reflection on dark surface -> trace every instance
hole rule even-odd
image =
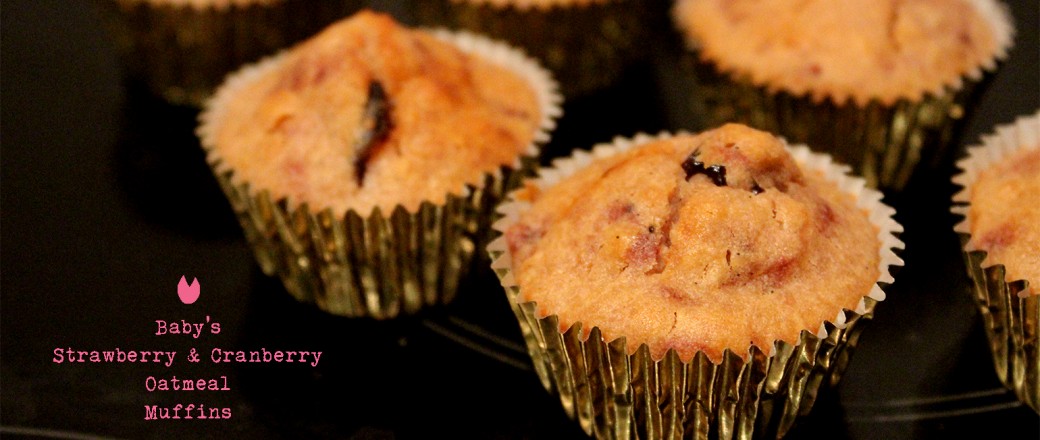
[[[850,438],[849,428],[846,422],[847,418],[846,411],[840,400],[840,396],[834,387],[821,386],[811,413],[807,416],[797,421],[792,430],[788,433],[786,438],[802,439],[821,438]]]
[[[403,337],[402,321],[352,320],[327,314],[310,305],[299,303],[288,294],[278,279],[265,276],[258,269],[254,272],[253,285],[246,306],[241,338],[233,343],[234,349],[253,350],[260,348],[324,351],[317,368],[304,365],[255,365],[245,364],[235,367],[243,397],[250,403],[250,417],[274,422],[270,427],[274,432],[286,437],[301,436],[344,437],[361,428],[390,432],[394,425],[387,418],[395,396],[400,395],[399,382],[392,380],[395,376],[402,376],[398,340]]]
[[[522,357],[472,331],[485,329],[475,315],[490,315],[508,331],[493,334],[515,345],[522,343],[508,308],[484,309],[480,305],[504,296],[501,292],[466,290],[472,294],[451,305],[424,310],[419,314],[389,321],[343,318],[323,313],[314,306],[299,303],[286,293],[279,281],[256,271],[236,349],[249,350],[263,346],[273,349],[313,349],[325,351],[317,368],[285,365],[244,365],[235,368],[243,399],[249,403],[250,417],[269,422],[269,428],[280,435],[331,438],[359,435],[392,438],[492,438],[499,432],[523,432],[531,438],[557,438],[567,431],[579,436],[581,431],[567,420],[553,397],[544,392]],[[487,353],[497,353],[505,362]]]

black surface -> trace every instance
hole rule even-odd
[[[0,436],[10,439],[24,435],[63,438],[584,438],[578,426],[565,417],[556,399],[542,390],[519,343],[519,332],[497,283],[486,270],[468,279],[456,304],[390,323],[336,318],[290,299],[279,282],[260,273],[193,135],[195,110],[164,105],[124,82],[113,50],[89,1],[5,1],[2,10],[2,146],[0,182],[2,289],[0,307]],[[841,386],[822,395],[813,413],[801,422],[789,438],[911,439],[1040,436],[1040,418],[1002,388],[995,377],[976,310],[962,288],[965,278],[948,208],[952,189],[949,163],[914,180],[904,192],[888,196],[906,230],[906,264],[864,335]],[[556,151],[610,139],[613,135],[666,129],[648,69],[636,70],[615,89],[568,103],[553,144]],[[974,143],[994,126],[1040,108],[1040,67],[1037,30],[1040,9],[1034,0],[1012,1],[1018,32],[1016,46],[978,105],[959,146]],[[211,348],[322,350],[320,365],[187,363],[182,356],[193,347],[206,354]],[[170,369],[149,364],[55,364],[52,350],[61,347],[89,350],[177,350],[178,358]],[[143,406],[180,403],[232,408],[230,420],[144,421]],[[144,379],[152,377],[228,378],[229,391],[147,392]],[[221,334],[155,336],[156,320],[200,322],[208,316],[222,325]],[[184,306],[176,297],[176,284],[182,275],[199,278],[203,291],[198,303]]]

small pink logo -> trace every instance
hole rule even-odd
[[[200,297],[200,284],[195,277],[189,285],[187,282],[185,276],[182,276],[178,284],[178,295],[181,301],[185,304],[192,304]]]

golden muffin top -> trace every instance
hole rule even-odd
[[[385,15],[364,10],[337,23],[285,53],[231,77],[207,110],[206,136],[212,137],[211,160],[221,160],[223,168],[233,170],[238,181],[250,183],[256,190],[269,190],[274,198],[287,198],[294,203],[308,203],[312,209],[330,208],[338,214],[353,209],[364,215],[377,206],[386,214],[398,204],[413,212],[424,201],[442,203],[448,193],[460,193],[466,184],[480,184],[483,174],[514,163],[532,144],[542,124],[542,95],[530,78],[488,58],[469,53],[429,32],[404,28]]]
[[[1009,281],[1026,280],[1030,281],[1030,294],[1040,294],[1037,286],[1040,281],[1040,202],[1040,156],[1040,145],[1029,148],[1023,148],[980,172],[971,189],[967,214],[970,225],[970,247],[988,252],[982,266],[986,267],[996,264],[1003,264],[1006,270],[1005,279]]]
[[[754,84],[799,95],[810,95],[817,99],[829,98],[839,103],[851,99],[862,106],[873,99],[890,105],[899,99],[920,100],[926,92],[939,96],[945,87],[960,87],[962,78],[979,76],[983,68],[992,69],[1011,44],[1012,34],[1011,22],[1003,7],[991,0],[680,0],[673,11],[677,25],[703,60],[712,62],[721,70],[748,79]]]
[[[631,350],[646,342],[656,359],[672,348],[686,361],[702,350],[717,362],[726,348],[742,354],[753,344],[768,352],[775,340],[795,341],[801,331],[815,332],[825,320],[833,320],[843,308],[852,310],[874,288],[879,276],[879,230],[851,196],[817,171],[801,169],[778,137],[740,125],[731,124],[696,135],[684,135],[653,141],[596,161],[544,189],[530,184],[517,193],[517,199],[531,204],[505,232],[521,301],[537,301],[539,313],[559,315],[562,331],[580,321],[586,330],[598,326],[607,340],[626,336]]]

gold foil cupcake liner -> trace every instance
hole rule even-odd
[[[1006,11],[991,1],[971,1],[992,26],[1000,46],[994,58],[963,76],[956,83],[942,85],[927,93],[919,100],[901,99],[890,105],[874,100],[861,104],[854,101],[794,94],[753,83],[749,77],[722,72],[713,63],[699,59],[695,41],[686,40],[689,52],[680,55],[679,65],[685,76],[693,79],[692,92],[687,101],[688,110],[700,128],[717,126],[727,122],[738,122],[783,136],[792,143],[806,144],[819,151],[832,155],[837,161],[851,165],[856,173],[865,178],[870,187],[896,191],[902,190],[918,168],[935,168],[952,154],[952,149],[982,91],[992,78],[1011,45],[1014,32]],[[680,23],[678,5],[673,11],[673,22]]]
[[[367,215],[351,210],[339,213],[272,197],[269,191],[239,180],[215,150],[211,126],[222,118],[220,109],[245,86],[262,73],[278,65],[284,55],[275,55],[230,75],[200,116],[199,136],[208,154],[208,160],[238,219],[263,273],[280,276],[288,292],[301,301],[313,303],[323,310],[337,315],[383,319],[416,312],[427,306],[449,303],[454,297],[459,283],[471,267],[476,249],[482,249],[490,237],[495,205],[534,167],[541,146],[547,143],[556,120],[561,114],[560,97],[550,73],[518,51],[504,44],[469,33],[432,30],[432,34],[467,52],[507,67],[528,80],[536,92],[542,117],[532,142],[512,164],[484,174],[477,185],[468,185],[447,195],[443,203],[423,202],[414,213],[398,205],[388,213],[376,208]]]
[[[971,283],[970,290],[982,317],[997,376],[1006,387],[1014,391],[1020,400],[1040,413],[1040,290],[1026,280],[1009,280],[1005,275],[1005,266],[1001,264],[982,266],[987,252],[977,249],[970,240],[971,223],[967,215],[973,185],[981,171],[1011,154],[1026,148],[1040,148],[1040,111],[1032,116],[1019,118],[1015,123],[999,126],[995,133],[984,137],[981,145],[968,149],[969,156],[958,162],[958,168],[964,171],[953,178],[953,182],[964,188],[954,196],[953,212],[964,218],[954,227],[961,240],[964,257]]]
[[[521,287],[517,285],[512,272],[512,257],[503,235],[488,245],[493,264],[517,317],[534,367],[545,389],[558,395],[566,413],[596,438],[633,439],[779,438],[786,433],[800,416],[809,413],[821,388],[839,382],[866,322],[872,318],[876,304],[886,299],[882,286],[894,282],[888,268],[903,265],[893,250],[903,248],[903,243],[894,235],[903,229],[892,218],[895,210],[881,203],[882,194],[865,186],[864,180],[847,175],[848,167],[836,165],[828,156],[812,152],[804,146],[788,147],[802,167],[821,171],[841,189],[857,197],[857,206],[869,212],[871,221],[879,230],[880,278],[854,310],[837,310],[835,319],[823,322],[814,334],[810,328],[802,331],[797,341],[776,341],[768,353],[750,345],[745,354],[727,349],[720,364],[713,363],[702,351],[685,362],[672,349],[661,359],[653,359],[646,344],[629,344],[624,336],[607,342],[595,326],[583,340],[583,323],[578,322],[563,332],[557,315],[539,316],[535,302],[519,302]],[[631,139],[618,139],[612,144],[598,146],[590,152],[578,151],[571,158],[559,160],[532,182],[545,189],[596,159],[606,157],[652,141],[656,138],[639,134]],[[498,209],[505,216],[493,226],[501,234],[530,206],[509,197]]]
[[[477,0],[412,0],[409,9],[421,25],[465,29],[517,45],[548,67],[560,83],[562,92],[568,99],[586,95],[613,85],[621,78],[628,67],[644,59],[650,39],[668,23],[665,2],[639,0],[515,1]]]
[[[365,2],[357,0],[224,0],[208,1],[142,0],[95,0],[130,78],[141,81],[151,93],[172,103],[200,107],[228,73],[247,63],[254,62],[313,34],[329,24],[364,6]]]

